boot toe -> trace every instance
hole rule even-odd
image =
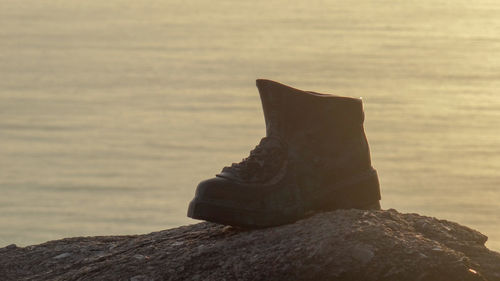
[[[256,208],[255,204],[261,206],[268,196],[266,189],[273,189],[269,186],[265,187],[261,185],[239,183],[220,177],[210,178],[199,183],[196,190],[195,196],[195,200],[202,201],[211,201],[220,203],[224,205],[233,205],[239,208],[245,207],[252,208]]]
[[[217,177],[205,180],[199,183],[196,190],[195,197],[201,200],[234,200],[236,195],[240,192],[235,192],[237,188],[234,183],[232,183],[225,179]]]
[[[190,202],[188,210],[188,217],[205,220],[218,223],[234,225],[244,224],[241,221],[240,210],[242,206],[249,206],[248,198],[245,197],[244,187],[238,184],[223,178],[216,177],[200,182],[196,190],[194,199]]]

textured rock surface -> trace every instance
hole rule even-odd
[[[382,211],[341,210],[333,212],[318,214],[290,225],[256,230],[244,230],[208,223],[201,223],[144,235],[72,238],[53,241],[38,245],[20,248],[13,245],[0,249],[0,280],[129,280],[133,281],[152,280],[452,280],[500,280],[500,254],[489,250],[484,245],[487,237],[476,231],[452,222],[411,214],[401,214],[394,210]]]

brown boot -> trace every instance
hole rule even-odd
[[[362,100],[299,90],[273,81],[258,79],[257,84],[262,102],[266,125],[266,135],[247,158],[224,169],[216,177],[203,181],[198,185],[195,196],[189,206],[188,214],[191,218],[244,227],[264,227],[289,223],[315,212],[346,208],[379,209],[380,192],[377,173],[371,165],[369,148],[363,126],[364,116]]]

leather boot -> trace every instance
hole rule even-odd
[[[216,177],[203,181],[198,185],[195,196],[188,208],[188,217],[219,223],[243,227],[265,227],[289,223],[316,212],[345,208],[380,209],[380,193],[377,173],[371,166],[370,152],[363,126],[364,116],[361,99],[337,96],[299,90],[273,81],[260,79],[256,81],[261,98],[266,126],[266,135],[249,155],[239,163],[234,163],[229,167],[225,167]]]

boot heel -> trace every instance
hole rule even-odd
[[[379,201],[377,201],[377,202],[363,206],[358,209],[367,210],[381,210],[381,206]]]
[[[338,202],[340,208],[373,209],[380,209],[380,205],[379,200],[381,199],[380,192],[379,182],[377,173],[375,169],[370,169],[370,170],[360,175],[349,183],[338,189]]]
[[[329,195],[320,199],[321,203],[319,206],[323,206],[319,210],[327,210],[325,211],[340,209],[352,209],[350,208],[369,210],[379,210],[381,209],[379,201],[381,198],[378,177],[377,173],[375,169],[372,169],[348,180],[342,182],[333,187]]]

